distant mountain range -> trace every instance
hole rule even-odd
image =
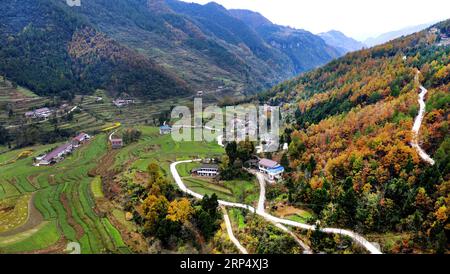
[[[201,5],[172,0],[123,0],[119,1],[99,0],[83,1],[81,7],[69,7],[64,0],[6,0],[0,7],[2,18],[0,25],[0,72],[12,80],[40,94],[87,93],[100,87],[118,95],[123,92],[133,95],[154,98],[192,94],[197,90],[215,90],[220,86],[243,94],[257,92],[298,74],[320,66],[342,55],[342,51],[327,44],[318,36],[306,31],[275,25],[261,15],[248,11],[229,11],[215,3]]]
[[[376,37],[369,38],[364,41],[364,44],[370,47],[374,46],[379,45],[397,38],[404,36],[423,30],[436,23],[437,22],[431,22],[433,23],[422,24],[420,25],[407,27],[402,29],[385,33],[380,35]]]
[[[343,54],[350,52],[359,50],[365,47],[366,46],[365,44],[347,36],[341,32],[335,30],[331,30],[331,31],[323,33],[318,34],[327,44],[337,49]]]
[[[229,13],[244,22],[258,33],[264,40],[269,45],[279,51],[290,60],[297,74],[315,68],[319,64],[323,64],[343,54],[339,50],[327,44],[318,36],[307,31],[278,25],[274,24],[260,14],[252,11],[244,10],[230,10]]]

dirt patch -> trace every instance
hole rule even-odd
[[[71,208],[69,204],[68,200],[65,194],[63,192],[60,196],[60,199],[67,213],[67,220],[70,225],[75,229],[76,233],[76,238],[79,240],[84,234],[84,230],[81,226],[81,225],[76,222],[73,217]]]
[[[102,184],[103,192],[106,198],[112,200],[117,195],[121,193],[121,189],[119,185],[114,180],[119,170],[110,169],[114,166],[116,157],[119,151],[117,150],[110,150],[98,161],[98,165],[93,169],[89,171],[89,176],[93,177],[100,176],[102,180]]]
[[[48,177],[48,181],[50,185],[55,185],[57,184],[55,179],[55,175],[49,175]]]
[[[0,213],[6,213],[11,211],[14,210],[14,207],[10,206],[8,207],[0,208]]]
[[[144,237],[140,234],[136,232],[132,231],[130,231],[111,214],[110,215],[109,213],[108,218],[113,226],[118,230],[121,235],[122,238],[128,247],[129,246],[134,252],[141,253],[146,253],[148,250],[148,245]]]
[[[283,204],[279,204],[277,205],[277,209],[275,212],[276,215],[282,218],[293,215],[302,215],[307,211],[300,209],[287,205]]]
[[[149,174],[146,172],[136,171],[134,180],[135,178],[134,182],[141,185],[147,185],[147,184],[149,180]]]

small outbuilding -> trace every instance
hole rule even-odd
[[[115,138],[117,139],[111,139],[111,147],[114,149],[119,149],[123,147],[123,139],[119,138]]]
[[[164,125],[160,127],[160,135],[166,135],[171,134],[172,130],[172,128],[171,127],[167,125]]]

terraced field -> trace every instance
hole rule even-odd
[[[51,121],[30,121],[24,118],[25,111],[26,112],[33,109],[40,108],[52,103],[52,98],[40,97],[28,90],[19,86],[18,88],[13,87],[11,83],[0,79],[0,124],[4,124],[6,128],[14,129],[17,125],[26,124],[38,124],[41,131],[45,131],[45,132],[54,130],[54,125],[49,122]],[[81,111],[79,112],[74,112],[74,118],[70,122],[60,118],[57,125],[59,129],[69,129],[75,132],[86,131],[90,133],[98,131],[105,126],[105,121],[88,113],[88,112]]]
[[[64,253],[68,243],[75,242],[80,243],[82,253],[126,253],[131,252],[123,237],[122,229],[136,232],[136,227],[130,222],[126,221],[124,212],[117,208],[112,209],[108,214],[100,213],[98,201],[105,201],[101,177],[88,177],[89,170],[113,169],[126,175],[131,171],[146,171],[149,163],[157,161],[169,175],[169,164],[175,160],[192,158],[221,156],[224,150],[215,143],[196,142],[184,143],[175,143],[170,136],[159,136],[159,128],[139,126],[143,134],[140,141],[115,151],[109,151],[106,133],[96,135],[91,142],[81,147],[63,161],[51,167],[32,167],[32,157],[43,153],[59,144],[32,147],[0,154],[0,190],[0,216],[7,216],[9,221],[0,224],[0,253],[30,252],[35,253]],[[22,159],[16,157],[24,151],[33,151],[32,156]],[[104,161],[105,157],[110,159],[106,165]]]
[[[190,104],[187,98],[165,100],[163,101],[142,101],[136,100],[136,103],[119,108],[113,104],[113,99],[107,95],[104,91],[98,90],[93,96],[77,96],[75,102],[82,107],[81,108],[92,116],[99,120],[102,120],[106,122],[120,122],[125,125],[154,124],[154,118],[157,118],[161,112],[170,110],[172,106],[183,105]],[[97,102],[97,98],[102,98],[101,102]]]
[[[33,167],[31,158],[23,159],[0,167],[0,208],[9,207],[10,216],[17,212],[16,217],[23,224],[23,204],[28,203],[32,193],[35,199],[29,204],[37,210],[29,210],[28,222],[42,218],[42,222],[36,226],[29,227],[25,224],[17,231],[11,235],[11,231],[0,230],[0,252],[38,252],[50,249],[54,252],[64,252],[65,245],[69,242],[79,242],[83,253],[129,252],[118,231],[112,225],[107,217],[99,216],[95,211],[95,202],[91,189],[92,178],[88,177],[88,171],[96,166],[99,158],[106,153],[107,149],[106,135],[98,135],[88,144],[82,147],[62,162],[52,167]],[[13,151],[0,155],[0,162],[4,162],[21,152]],[[38,154],[42,153],[52,146],[40,146],[32,149]],[[11,199],[27,200],[20,203],[10,203]],[[59,242],[63,242],[55,251],[51,248]]]
[[[28,90],[24,88],[20,87],[14,88],[10,82],[4,80],[0,76],[0,124],[16,124],[23,120],[25,112],[32,108],[37,108],[42,106],[51,101],[49,99],[40,97]],[[13,111],[10,116],[9,110],[12,109]]]
[[[140,142],[132,144],[124,148],[117,154],[115,162],[115,167],[119,167],[131,162],[130,168],[137,170],[146,171],[148,164],[156,160],[170,178],[169,167],[170,163],[175,161],[184,159],[219,157],[224,154],[224,149],[220,147],[214,142],[210,143],[204,142],[173,142],[171,135],[159,136],[159,128],[140,126],[139,128],[143,134]]]

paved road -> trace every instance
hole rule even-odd
[[[115,133],[119,130],[116,130],[112,132],[109,136],[109,141],[111,142],[113,138],[112,138],[114,134],[117,134]]]
[[[265,212],[266,190],[266,181],[264,175],[259,172],[250,172],[256,176],[260,185],[260,193],[257,210],[261,212]],[[303,249],[304,250],[304,254],[311,254],[313,253],[309,246],[308,246],[301,240],[291,231],[284,225],[283,225],[279,223],[273,223],[274,225],[294,238],[294,239]]]
[[[419,95],[419,100],[418,100],[420,107],[419,113],[415,119],[414,125],[412,129],[413,135],[413,139],[411,143],[411,146],[416,150],[419,155],[423,160],[431,165],[435,165],[435,161],[420,147],[419,142],[419,134],[422,123],[424,118],[426,107],[425,100],[424,102],[425,97],[428,92],[428,90],[421,85],[420,86],[421,92]],[[416,81],[419,82],[419,77],[420,71],[419,71],[416,76]]]
[[[258,211],[265,211],[266,192],[266,181],[263,174],[256,172],[256,176],[259,182],[260,186],[260,194],[258,204]]]
[[[219,200],[219,204],[223,206],[245,209],[257,214],[267,220],[271,222],[296,227],[307,230],[315,230],[316,226],[304,224],[289,220],[281,219],[266,213],[264,211],[258,210],[251,206],[243,204],[237,203],[233,203],[225,201]],[[334,228],[322,228],[321,231],[325,233],[334,234],[338,234],[350,237],[357,243],[373,254],[382,254],[380,250],[371,243],[358,234],[354,232],[346,230]],[[185,163],[199,162],[202,160],[198,159],[199,160],[190,160],[175,162],[170,165],[170,170],[172,175],[180,190],[198,199],[202,199],[203,195],[197,193],[187,188],[184,184],[176,168],[177,165]]]
[[[300,239],[291,231],[284,225],[278,223],[274,225],[283,231],[287,233],[294,238],[295,241],[302,247],[304,251],[303,254],[313,254],[313,252],[308,245],[307,245]]]
[[[230,220],[227,212],[225,208],[226,207],[222,207],[223,214],[227,230],[228,235],[230,239],[239,250],[242,254],[248,254],[248,251],[243,247],[235,236],[234,236]]]

